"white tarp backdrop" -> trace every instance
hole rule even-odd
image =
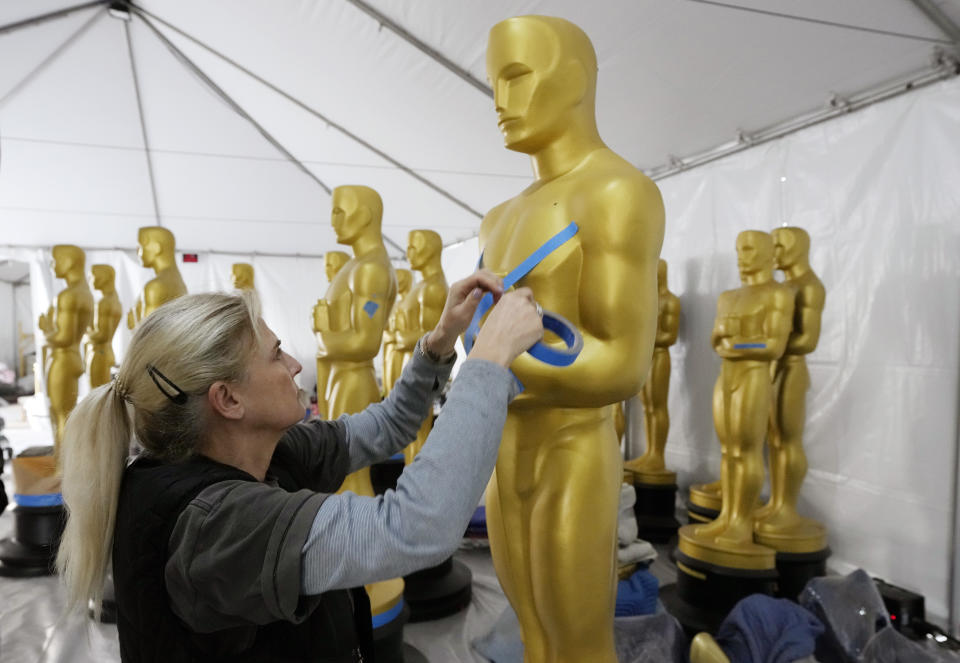
[[[660,181],[668,217],[662,256],[670,263],[670,285],[683,301],[680,340],[673,350],[668,459],[683,485],[717,476],[720,455],[712,424],[710,396],[720,363],[708,345],[718,293],[738,285],[733,241],[740,229],[804,226],[812,236],[812,264],[828,290],[820,346],[809,359],[812,381],[805,438],[810,464],[802,507],[829,526],[834,569],[856,566],[926,595],[928,613],[943,622],[949,611],[960,367],[960,82],[955,78]],[[485,31],[505,16],[533,12],[567,16],[592,35],[600,57],[599,125],[612,148],[648,169],[728,140],[740,129],[757,130],[818,107],[834,91],[842,96],[926,66],[940,33],[909,3],[887,0],[739,2],[916,36],[903,38],[728,11],[698,2],[581,3],[572,1],[458,3],[381,1],[370,3],[482,80]],[[49,270],[49,251],[13,247],[66,242],[125,251],[88,251],[88,264],[107,262],[117,267],[120,297],[127,308],[151,273],[138,265],[133,250],[137,227],[156,221],[123,23],[104,16],[13,96],[7,92],[94,14],[91,10],[0,37],[0,257],[30,262],[35,319],[61,287]],[[532,177],[527,160],[502,148],[489,99],[347,2],[283,3],[168,0],[141,4],[342,123],[481,212],[520,191]],[[252,252],[319,254],[334,248],[327,195],[185,70],[140,21],[130,25],[161,219],[201,262],[179,265],[191,292],[227,288],[231,262],[253,262],[267,319],[304,366],[303,387],[312,387],[314,346],[309,309],[327,287],[319,257],[266,257]],[[327,184],[366,183],[380,190],[386,203],[384,233],[402,246],[411,228],[436,228],[451,245],[443,259],[449,282],[464,276],[477,262],[476,217],[161,23],[158,27]],[[12,0],[0,8],[0,25],[65,5],[61,2]],[[123,325],[115,342],[120,357],[130,335]],[[956,3],[937,2],[944,10],[959,13]]]

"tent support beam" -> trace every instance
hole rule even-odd
[[[154,26],[148,18],[138,11],[137,15],[144,23],[178,60],[205,85],[210,89],[226,104],[239,115],[246,120],[272,145],[286,158],[323,189],[329,195],[332,191],[330,187],[321,180],[291,153],[271,134],[261,125],[238,103],[218,85],[195,63]],[[131,5],[133,9],[137,8]]]
[[[109,0],[97,0],[47,13],[5,25],[0,26],[0,35],[22,28],[32,26],[44,22],[61,18],[66,16],[72,13],[97,6],[106,5]]]
[[[236,256],[292,258],[323,258],[324,254],[320,253],[285,253],[271,252],[227,251],[203,249],[179,248],[175,251],[180,254],[189,253]],[[136,246],[92,246],[84,245],[80,247],[87,251],[116,251],[132,253],[136,253],[138,249]],[[50,251],[50,245],[21,244],[7,244],[0,244],[0,252],[4,249],[35,250]]]
[[[467,70],[461,67],[424,42],[413,35],[397,23],[362,0],[345,0],[370,16],[382,26],[388,29],[426,55],[487,96],[493,99],[493,93],[490,87],[470,74]]]
[[[69,48],[73,43],[89,30],[90,27],[100,18],[106,14],[102,11],[96,12],[64,41],[8,91],[0,100],[0,109],[19,92]]]
[[[960,26],[953,22],[942,9],[931,0],[909,0],[917,8],[951,40],[955,53],[960,53]]]
[[[484,215],[455,196],[352,132],[323,114],[235,61],[173,25],[136,5],[129,6],[140,15],[146,15],[242,72],[344,135],[369,150],[395,167],[481,220]]]
[[[130,64],[141,129],[150,187],[157,226],[163,226],[159,209],[152,158],[145,120],[140,86],[130,31],[129,21],[123,21],[124,29]]]

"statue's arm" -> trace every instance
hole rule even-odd
[[[81,336],[77,332],[77,326],[81,323],[74,302],[68,297],[62,294],[58,298],[55,314],[55,318],[49,332],[45,333],[47,344],[53,347],[69,347]]]
[[[819,340],[822,314],[825,303],[825,289],[818,283],[805,285],[798,300],[800,307],[795,316],[799,321],[799,329],[795,329],[788,340],[787,352],[791,354],[808,354],[814,350]]]
[[[669,346],[674,344],[677,339],[679,327],[680,304],[678,299],[674,297],[670,297],[659,318],[658,324],[657,345],[662,346]]]
[[[759,338],[739,336],[739,334],[722,339],[718,353],[725,359],[750,359],[764,361],[776,360],[783,355],[792,327],[794,300],[793,293],[786,288],[778,288],[772,296],[769,305],[766,309],[763,322],[763,336]]]
[[[350,326],[342,330],[328,330],[320,332],[326,349],[327,356],[337,360],[362,361],[373,358],[378,352],[386,322],[387,312],[386,302],[388,298],[390,283],[390,274],[387,266],[375,263],[365,263],[357,266],[351,275],[351,305]]]
[[[584,221],[578,234],[583,256],[578,298],[583,349],[576,361],[567,367],[557,367],[538,361],[525,352],[510,366],[529,393],[528,399],[562,407],[597,407],[624,400],[639,392],[648,370],[656,335],[658,311],[657,266],[664,230],[664,210],[659,191],[650,180],[624,179],[608,183],[591,203],[596,215]]]

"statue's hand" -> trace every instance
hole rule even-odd
[[[329,309],[327,302],[321,298],[313,308],[313,323],[315,332],[324,332],[330,330]]]

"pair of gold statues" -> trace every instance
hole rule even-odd
[[[67,418],[77,401],[79,380],[86,364],[91,387],[97,387],[109,381],[111,368],[115,362],[112,340],[122,318],[122,307],[116,291],[114,267],[103,264],[92,265],[89,285],[85,273],[86,256],[82,249],[73,245],[55,245],[52,250],[54,273],[67,283],[47,312],[39,317],[38,324],[45,337],[43,361],[56,456]],[[173,234],[163,227],[146,227],[139,230],[139,256],[144,267],[154,268],[156,275],[146,286],[134,309],[128,313],[127,321],[130,328],[163,303],[187,292],[176,266]],[[90,285],[103,294],[95,304]]]
[[[743,287],[720,294],[711,344],[723,360],[713,399],[714,423],[723,451],[720,482],[691,488],[691,498],[720,493],[720,514],[713,522],[681,528],[679,550],[696,559],[728,567],[756,570],[773,569],[776,553],[814,553],[827,548],[826,530],[821,523],[798,515],[797,504],[807,464],[802,442],[806,395],[810,382],[805,358],[817,345],[826,290],[809,265],[809,236],[802,228],[784,227],[769,233],[754,230],[741,232],[737,239],[738,265]],[[767,504],[758,508],[764,478],[763,443],[768,440],[771,495]],[[774,267],[783,271],[786,279],[781,284],[773,279]]]

